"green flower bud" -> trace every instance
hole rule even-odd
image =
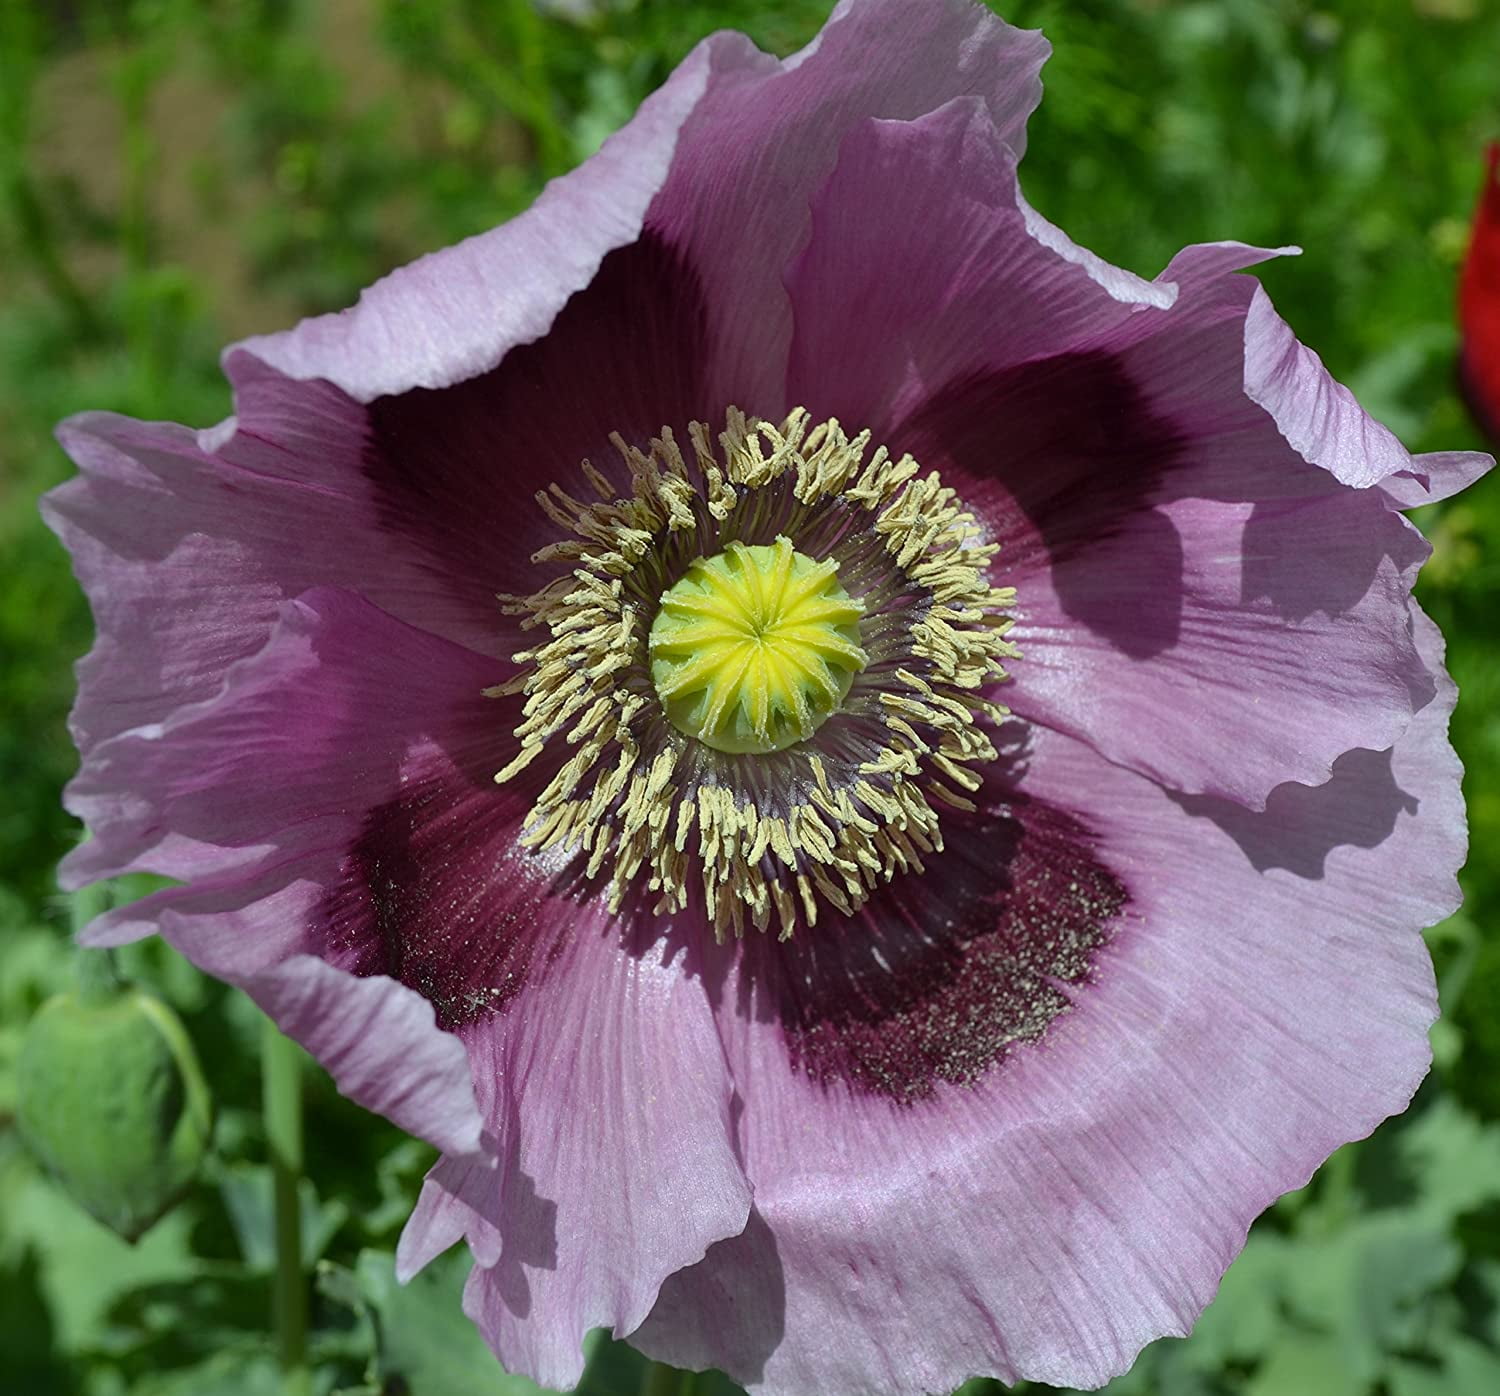
[[[212,1103],[193,1046],[176,1014],[160,1000],[136,988],[104,992],[96,985],[48,999],[28,1024],[17,1064],[18,1123],[29,1147],[75,1201],[97,1219],[128,1240],[135,1241],[183,1196],[195,1177],[210,1140]]]

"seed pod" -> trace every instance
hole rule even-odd
[[[54,997],[41,1006],[26,1030],[17,1066],[18,1124],[31,1150],[77,1203],[128,1241],[135,1241],[183,1196],[195,1177],[210,1138],[212,1102],[192,1044],[176,1014],[160,1000],[134,987],[105,992],[87,989]]]

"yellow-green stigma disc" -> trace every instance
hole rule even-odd
[[[720,555],[694,561],[684,576],[663,595],[649,638],[650,673],[670,723],[682,732],[726,753],[766,753],[781,750],[808,739],[841,705],[855,677],[868,663],[857,626],[864,607],[839,585],[836,561],[814,561],[796,551],[784,536],[767,546],[732,543]]]

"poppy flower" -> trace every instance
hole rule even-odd
[[[943,1391],[975,1372],[1090,1386],[1124,1370],[1147,1340],[1190,1328],[1261,1208],[1408,1101],[1425,1068],[1436,995],[1419,929],[1454,909],[1465,833],[1440,637],[1409,596],[1427,547],[1399,511],[1458,490],[1490,463],[1470,454],[1411,456],[1334,381],[1241,269],[1277,254],[1227,242],[1187,248],[1153,281],[1101,262],[1026,204],[1016,175],[1048,45],[965,0],[844,0],[810,48],[779,62],[733,33],[706,39],[598,154],[507,225],[391,274],[350,309],[230,349],[236,416],[208,431],[85,413],[60,430],[82,474],[48,499],[99,623],[73,720],[84,763],[66,798],[93,835],[66,863],[68,885],[145,868],[179,883],[94,924],[95,945],[159,931],[198,965],[243,987],[358,1100],[442,1148],[398,1250],[403,1275],[463,1238],[475,1256],[464,1304],[505,1366],[558,1388],[579,1378],[583,1333],[604,1325],[655,1357],[776,1393]]]
[[[1461,333],[1460,380],[1473,414],[1488,437],[1500,441],[1500,142],[1492,142],[1487,149],[1485,178],[1475,216],[1460,283],[1459,312]]]

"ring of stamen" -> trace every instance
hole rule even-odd
[[[691,462],[667,429],[645,452],[612,438],[631,483],[625,496],[589,461],[581,468],[597,499],[580,500],[555,485],[537,498],[551,519],[574,535],[538,552],[535,562],[567,568],[533,596],[501,598],[526,627],[546,629],[541,643],[515,656],[522,673],[494,692],[525,694],[517,756],[495,779],[510,781],[549,748],[563,757],[534,801],[523,839],[535,849],[572,849],[588,877],[606,877],[612,910],[636,887],[657,895],[657,912],[684,910],[698,885],[719,936],[778,920],[782,936],[817,919],[820,903],[851,913],[883,879],[923,868],[923,857],[943,846],[936,805],[970,809],[980,767],[997,755],[985,725],[1006,715],[985,691],[1004,680],[1013,590],[991,587],[986,572],[996,550],[954,492],[908,456],[895,461],[864,432],[850,439],[835,420],[813,426],[800,408],[778,427],[731,410],[716,442],[702,423],[690,426]],[[759,683],[722,654],[698,666],[681,637],[704,618],[686,598],[720,584],[765,610],[764,589],[789,556],[823,587],[817,622],[845,632],[822,650],[834,688],[804,671],[800,712],[791,658]],[[722,649],[733,649],[735,604],[720,609]]]

